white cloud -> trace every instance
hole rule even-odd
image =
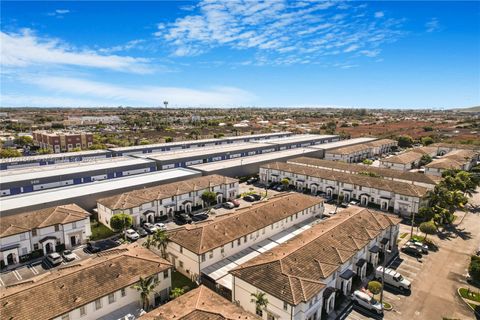
[[[433,18],[426,22],[425,24],[426,32],[434,32],[440,29],[440,25],[438,20],[437,18]]]
[[[146,42],[146,40],[142,39],[137,39],[129,41],[123,45],[119,45],[108,48],[102,48],[98,50],[99,52],[103,53],[107,53],[120,52],[130,50],[135,48],[139,48],[140,46]]]
[[[196,89],[177,87],[133,86],[121,86],[102,82],[98,82],[85,79],[63,77],[45,76],[47,77],[29,78],[25,78],[21,80],[50,92],[55,96],[65,97],[69,100],[75,96],[79,96],[83,99],[93,100],[98,99],[107,105],[158,106],[163,100],[168,100],[172,106],[238,106],[250,101],[255,97],[250,93],[241,89],[233,87],[214,87],[206,89]]]
[[[173,48],[172,54],[178,56],[188,56],[201,54],[218,47],[226,47],[238,50],[250,49],[259,64],[285,64],[302,63],[328,56],[352,54],[359,48],[379,52],[378,47],[387,42],[395,41],[401,34],[401,21],[392,19],[373,19],[373,15],[378,18],[385,16],[383,12],[365,14],[368,9],[353,2],[348,4],[331,1],[318,2],[314,1],[295,2],[283,1],[237,1],[205,0],[198,3],[196,12],[182,17],[167,25],[161,24],[155,35],[168,41]]]
[[[80,50],[72,47],[56,39],[36,37],[30,30],[26,29],[19,33],[10,33],[0,32],[0,40],[2,44],[1,53],[1,64],[2,68],[19,68],[31,66],[58,66],[62,65],[88,67],[113,70],[122,72],[145,73],[150,73],[152,70],[147,66],[148,60],[146,59],[126,56],[110,55],[103,55],[98,52],[90,50]]]
[[[61,15],[65,14],[70,13],[70,10],[66,9],[58,9],[54,11],[58,14],[63,14]]]

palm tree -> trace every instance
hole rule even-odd
[[[153,242],[157,249],[161,251],[162,258],[166,259],[166,252],[167,246],[170,240],[168,235],[166,231],[164,230],[157,230],[153,236]]]
[[[172,290],[170,296],[171,299],[174,299],[179,297],[185,293],[183,292],[185,292],[183,288],[179,288],[177,287],[173,289]]]
[[[146,240],[145,241],[142,245],[144,247],[148,249],[149,249],[156,244],[154,239],[149,235],[148,235]]]
[[[258,293],[251,293],[252,298],[250,302],[255,303],[256,307],[256,313],[261,316],[263,313],[263,311],[262,310],[266,308],[268,304],[269,303],[267,297],[266,299],[266,294],[261,292],[256,292]]]
[[[141,276],[139,282],[132,286],[133,289],[135,289],[140,292],[140,295],[142,303],[142,309],[147,310],[150,304],[149,299],[150,294],[153,292],[154,288],[158,285],[158,281],[152,276],[151,277],[143,279]]]

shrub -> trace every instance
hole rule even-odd
[[[381,292],[382,286],[382,284],[380,282],[376,281],[370,281],[368,284],[368,290],[374,294],[375,295]]]
[[[480,257],[473,255],[472,257],[471,255],[471,260],[468,271],[470,275],[474,281],[480,281]]]

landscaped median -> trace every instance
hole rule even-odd
[[[480,290],[474,291],[470,290],[469,288],[465,288],[461,287],[457,291],[460,296],[465,303],[477,314],[480,315]]]

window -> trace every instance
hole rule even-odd
[[[127,289],[123,288],[121,290],[121,296],[124,297],[126,296],[126,290]]]
[[[73,222],[72,224],[72,228],[75,229],[77,228],[76,222]]]
[[[32,229],[32,234],[33,238],[35,236],[37,236],[37,229]]]
[[[184,264],[183,261],[179,261],[179,268],[182,269],[183,269]]]
[[[209,252],[209,259],[212,259],[213,257],[213,250]]]
[[[174,201],[174,196],[172,196],[171,199],[171,201]]]
[[[286,312],[288,309],[288,303],[286,302],[284,302],[283,307],[283,308]]]
[[[169,277],[169,271],[167,270],[166,269],[163,273],[163,278],[166,279]]]
[[[180,246],[180,253],[183,253],[183,248],[184,247]]]
[[[83,307],[80,307],[80,316],[85,316],[86,314],[86,310],[85,306],[81,306]]]
[[[221,254],[224,254],[225,250],[223,246],[221,248]]]
[[[59,229],[59,225],[55,225],[55,231],[59,231],[60,227]]]
[[[234,248],[234,241],[232,241],[231,244],[231,248]]]
[[[21,233],[20,236],[20,240],[25,240],[26,238],[26,237],[25,233]]]
[[[238,239],[237,240],[237,245],[241,245],[241,238],[240,238]]]
[[[204,262],[205,262],[206,259],[205,254],[202,254],[201,257],[201,261]]]
[[[37,244],[36,242],[33,246],[34,250],[38,250],[39,248],[38,242]]]
[[[64,320],[69,320],[70,319],[69,314],[64,314],[66,315],[62,315],[61,319]]]
[[[108,300],[109,304],[111,304],[115,302],[115,295],[116,294],[112,293],[108,295]]]
[[[102,303],[101,299],[99,299],[95,301],[95,309],[98,310],[102,308]]]
[[[27,253],[27,249],[28,248],[24,247],[22,249],[22,255],[26,255]]]

